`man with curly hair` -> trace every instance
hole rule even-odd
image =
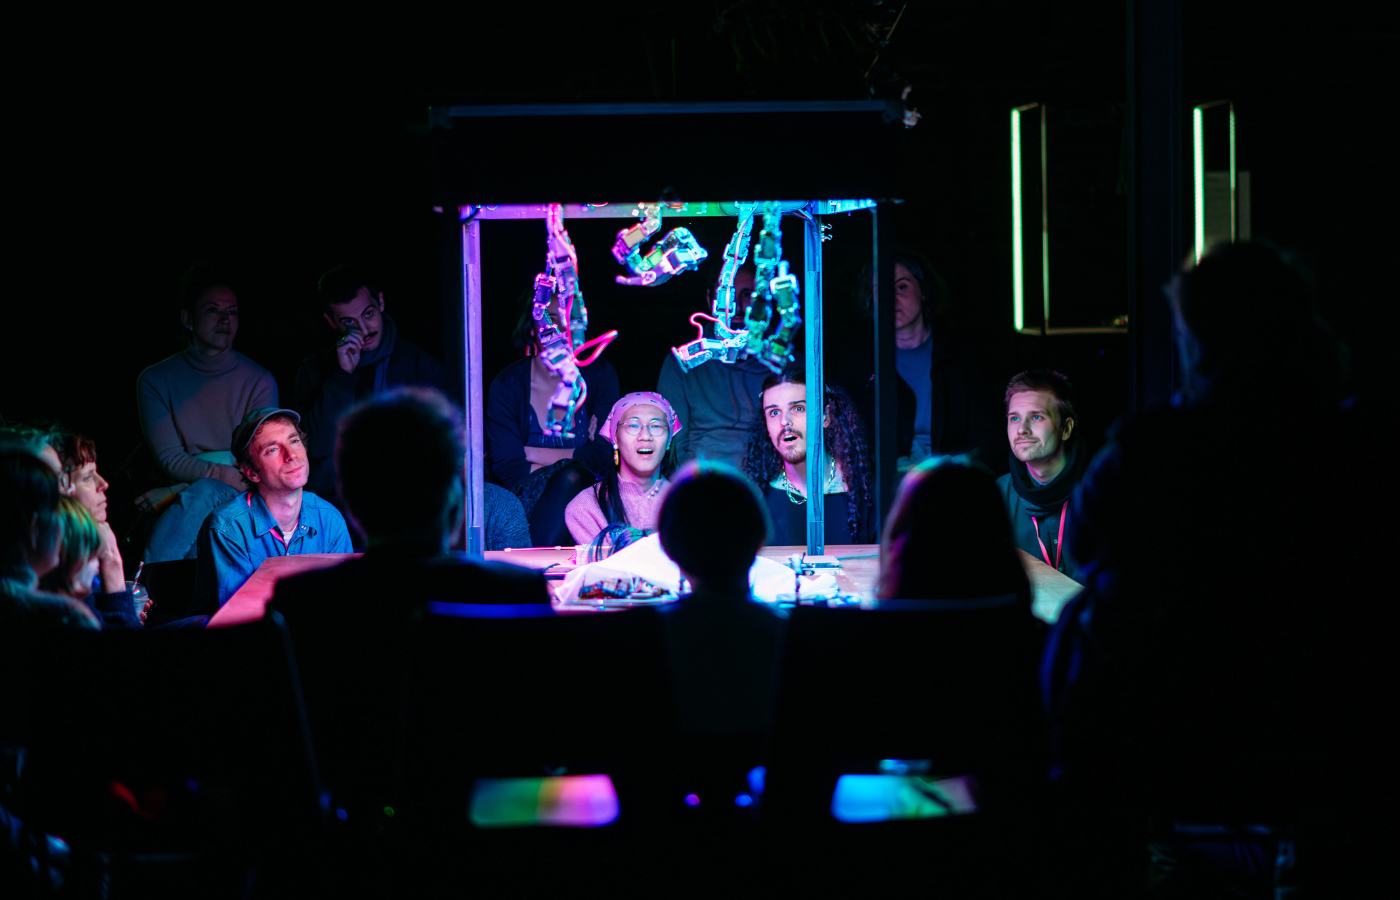
[[[760,394],[760,418],[750,439],[744,465],[745,473],[760,486],[773,523],[771,545],[806,544],[807,460],[806,432],[807,426],[805,371],[797,363],[764,380]],[[828,544],[871,543],[874,539],[873,497],[867,447],[860,420],[848,395],[838,387],[826,385],[823,424],[827,468],[823,479],[825,534]]]

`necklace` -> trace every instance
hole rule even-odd
[[[643,497],[650,498],[655,497],[662,489],[666,483],[666,479],[662,477],[657,477],[648,488],[642,489],[640,482],[628,481],[619,479],[620,483],[632,485],[641,493]]]
[[[803,494],[797,491],[788,478],[785,470],[781,475],[779,480],[775,481],[774,486],[783,490],[786,494],[791,503],[798,505],[804,505],[808,498]]]
[[[834,458],[827,458],[826,475],[823,485],[823,494],[845,493],[847,488],[843,477],[838,469]],[[804,505],[807,501],[807,497],[794,486],[789,479],[785,468],[771,483],[772,487],[784,490],[791,502],[797,505]]]

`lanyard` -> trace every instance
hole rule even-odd
[[[1046,564],[1057,570],[1060,570],[1060,563],[1063,546],[1064,531],[1067,515],[1068,499],[1062,506],[1058,531],[1056,555],[1053,564],[1046,548],[1040,536],[1038,519],[1033,514],[1031,517],[1041,551]]]
[[[279,526],[274,521],[274,526],[270,529],[270,533],[281,543],[285,550],[289,552],[289,539],[282,534]],[[249,508],[251,508],[252,502],[252,491],[249,491],[245,497],[246,502]]]

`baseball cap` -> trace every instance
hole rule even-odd
[[[256,432],[267,419],[280,415],[290,417],[299,426],[300,416],[296,411],[284,408],[264,407],[249,412],[233,432],[230,448],[236,459],[242,459]]]

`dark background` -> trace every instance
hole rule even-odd
[[[546,8],[416,19],[285,22],[234,9],[198,24],[173,18],[16,23],[6,110],[9,282],[0,411],[6,421],[55,420],[96,437],[120,509],[120,463],[140,446],[133,399],[138,371],[180,347],[174,304],[181,274],[196,259],[231,265],[243,313],[237,347],[275,372],[287,395],[294,366],[320,336],[312,298],[317,274],[339,261],[356,261],[380,273],[390,310],[408,336],[447,359],[442,220],[432,209],[426,109],[433,104],[835,99],[897,96],[904,84],[923,118],[894,160],[905,204],[896,215],[900,240],[925,252],[945,276],[955,301],[986,323],[1011,328],[1009,107],[1035,101],[1049,104],[1053,291],[1057,316],[1087,322],[1126,309],[1124,143],[1124,4],[1043,8],[1000,2],[899,5],[864,2],[700,2],[672,9]],[[1349,4],[1331,4],[1296,17],[1273,6],[1221,9],[1217,3],[1187,2],[1183,8],[1184,101],[1234,99],[1239,115],[1239,168],[1251,172],[1253,233],[1294,249],[1316,275],[1323,312],[1351,343],[1366,383],[1378,369],[1392,301],[1395,153],[1389,135],[1400,46],[1395,25]],[[607,353],[627,390],[649,388],[667,348],[693,334],[684,319],[705,302],[729,228],[717,222],[696,228],[712,257],[705,270],[653,291],[614,289],[608,247],[616,227],[574,228],[594,333],[617,326],[624,334]],[[1050,364],[1069,372],[1079,385],[1087,433],[1096,434],[1129,407],[1127,340],[1106,337],[1017,338],[1016,365]],[[543,250],[543,225],[491,223],[484,235],[488,377],[513,357],[509,334]],[[865,353],[854,283],[870,237],[864,217],[838,220],[827,263],[827,342],[831,352]],[[822,151],[822,134],[757,133],[738,151],[760,168]],[[588,153],[631,153],[641,167],[667,164],[641,127],[620,133],[611,147],[577,146],[560,135],[559,166]],[[795,220],[785,227],[789,259],[800,260],[801,229]]]

